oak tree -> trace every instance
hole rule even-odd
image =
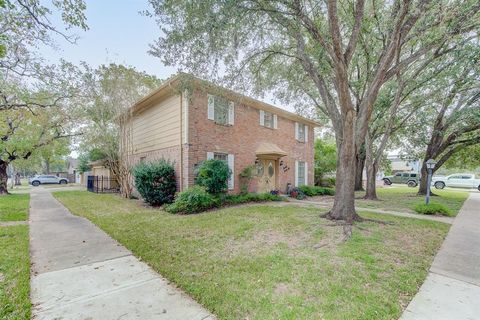
[[[349,224],[356,220],[361,220],[354,208],[355,161],[359,148],[364,142],[376,100],[383,84],[425,55],[435,50],[439,43],[450,40],[472,30],[471,21],[478,20],[480,3],[473,0],[437,1],[425,0],[363,1],[312,0],[256,1],[200,1],[178,0],[174,1],[150,0],[153,9],[150,14],[156,17],[163,34],[152,46],[151,53],[159,57],[168,65],[175,65],[212,80],[222,81],[234,89],[248,90],[255,94],[268,90],[286,95],[288,91],[291,98],[305,100],[328,116],[334,128],[337,147],[336,193],[333,207],[326,216],[331,219],[344,220]],[[368,62],[362,47],[369,47]]]

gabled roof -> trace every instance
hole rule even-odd
[[[304,123],[317,128],[320,124],[312,120],[261,101],[238,93],[226,88],[214,84],[208,81],[201,79],[189,74],[180,73],[165,81],[161,86],[136,102],[129,110],[133,114],[134,114],[146,108],[153,106],[153,102],[160,100],[161,98],[169,96],[173,94],[179,94],[183,91],[184,87],[193,86],[204,88],[208,92],[213,91],[216,95],[221,95],[235,102],[243,104],[262,110],[274,113],[285,118],[295,121]]]

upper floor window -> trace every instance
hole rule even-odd
[[[211,95],[209,93],[208,98],[208,119],[213,120],[217,123],[224,125],[234,125],[234,103],[228,100],[223,97]]]
[[[295,122],[295,134],[296,140],[297,140],[301,142],[308,142],[308,126],[304,124]]]
[[[270,112],[264,111],[265,110],[260,110],[260,125],[266,127],[273,129],[276,129],[277,127],[277,115]]]

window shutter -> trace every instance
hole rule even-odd
[[[263,126],[264,126],[264,124],[265,112],[262,110],[260,110],[260,125]]]
[[[304,165],[305,171],[304,175],[305,175],[304,181],[305,185],[308,185],[308,164],[305,160]]]
[[[295,187],[298,187],[298,161],[295,161],[295,185],[294,183]]]
[[[275,113],[273,116],[273,123],[274,129],[275,129],[279,128],[277,126],[277,116]]]
[[[228,118],[228,122],[230,125],[234,125],[234,102],[229,102]]]
[[[215,97],[212,95],[208,95],[208,119],[210,120],[214,120],[214,109]]]
[[[212,152],[207,152],[207,160],[211,160],[214,159],[214,153]]]
[[[299,140],[299,133],[298,135],[299,129],[299,125],[296,121],[295,124],[295,139],[298,140]]]
[[[306,125],[305,125],[304,129],[305,127],[304,134],[305,132],[304,142],[308,142],[308,126]]]
[[[232,154],[228,154],[228,167],[230,168],[231,172],[230,179],[229,177],[228,184],[228,189],[230,190],[234,189],[234,176],[235,178],[234,171],[234,155]]]

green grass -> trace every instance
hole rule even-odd
[[[415,212],[420,213],[418,214],[433,215],[437,215],[452,216],[452,214],[450,210],[443,205],[437,203],[433,203],[431,201],[428,205],[424,203],[415,205]]]
[[[10,320],[30,319],[30,310],[31,306],[29,298],[29,292],[30,288],[29,281],[30,274],[28,225],[19,225],[18,226],[0,227],[0,319]]]
[[[405,211],[414,213],[415,208],[416,206],[425,202],[425,196],[417,196],[418,188],[400,187],[391,187],[389,188],[377,188],[377,194],[380,200],[381,201],[376,201],[360,199],[356,199],[356,206],[364,208],[371,208],[395,211]],[[434,189],[433,192],[439,196],[431,197],[431,201],[447,207],[450,211],[452,216],[456,216],[464,202],[468,198],[469,192],[458,190],[438,190]],[[364,196],[365,192],[356,192],[356,197],[359,198]]]
[[[424,280],[433,258],[448,230],[448,225],[437,222],[395,217],[362,212],[363,216],[392,221],[394,225],[385,225],[369,222],[361,223],[347,242],[343,242],[342,227],[335,226],[329,221],[319,218],[319,209],[298,207],[290,205],[278,206],[263,205],[228,208],[195,215],[174,215],[142,206],[141,202],[123,199],[115,195],[96,194],[72,191],[53,194],[75,214],[88,218],[129,249],[136,255],[197,300],[221,319],[397,319]]]
[[[0,221],[22,221],[27,220],[28,216],[29,204],[29,194],[12,194],[8,195],[0,196]]]

